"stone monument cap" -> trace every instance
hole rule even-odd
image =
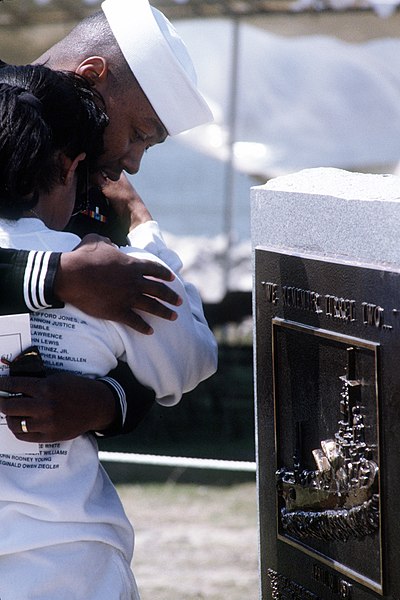
[[[327,257],[373,264],[400,266],[400,177],[388,174],[372,174],[356,173],[334,168],[312,168],[273,179],[264,185],[252,188],[251,195],[252,246],[267,246],[294,252],[311,254],[318,257]]]

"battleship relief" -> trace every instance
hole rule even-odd
[[[366,432],[369,427],[368,414],[363,404],[362,381],[355,378],[355,360],[356,350],[351,347],[347,349],[348,363],[345,375],[341,376],[342,390],[338,398],[340,413],[337,429],[330,438],[321,440],[320,447],[311,451],[316,465],[314,470],[306,469],[300,464],[299,453],[295,452],[292,469],[281,467],[276,473],[278,494],[281,500],[280,521],[284,532],[301,539],[308,538],[346,542],[350,539],[358,539],[374,534],[379,528],[379,494],[378,465],[374,458],[377,448],[367,443]]]

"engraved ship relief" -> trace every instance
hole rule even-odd
[[[379,502],[378,465],[373,459],[374,446],[366,443],[366,427],[364,410],[361,404],[361,381],[355,378],[355,348],[348,348],[348,360],[347,375],[340,377],[343,382],[340,405],[341,418],[338,423],[339,427],[333,438],[321,441],[321,448],[312,451],[316,466],[315,470],[301,469],[297,450],[294,459],[293,471],[282,467],[276,472],[278,494],[283,501],[284,505],[280,512],[281,523],[285,533],[301,538],[312,538],[345,541],[370,535],[379,529]]]

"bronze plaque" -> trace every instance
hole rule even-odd
[[[256,404],[262,598],[285,598],[296,592],[294,597],[366,599],[384,597],[396,600],[400,597],[399,539],[400,470],[397,465],[400,375],[400,272],[286,254],[259,247],[256,251],[255,297],[256,317]]]

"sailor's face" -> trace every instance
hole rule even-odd
[[[140,87],[136,86],[128,89],[123,95],[109,94],[103,94],[109,119],[109,124],[105,130],[104,141],[104,152],[98,160],[95,181],[98,185],[104,184],[106,178],[113,180],[118,180],[123,170],[130,174],[134,174],[138,172],[143,155],[150,146],[164,142],[168,134],[166,130]]]

